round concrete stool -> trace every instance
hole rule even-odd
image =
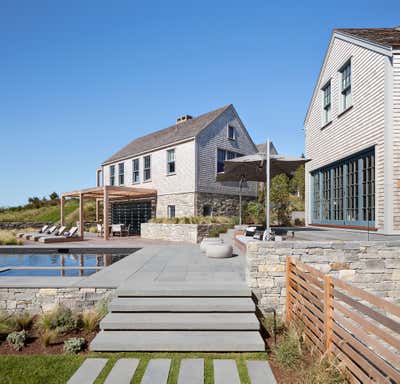
[[[222,239],[215,237],[216,238],[209,237],[211,238],[205,238],[201,241],[200,246],[201,251],[205,252],[208,244],[221,244],[223,243]]]
[[[222,244],[210,243],[212,244],[207,244],[206,249],[206,253],[207,257],[214,258],[227,258],[232,257],[232,255],[233,249],[231,245],[229,245],[221,243]]]

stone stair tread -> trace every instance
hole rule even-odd
[[[83,363],[69,380],[66,384],[90,384],[94,383],[96,379],[107,363],[108,359],[100,358],[87,358]]]
[[[142,379],[141,384],[166,384],[168,379],[171,361],[170,359],[151,359],[148,364],[144,375]]]
[[[265,351],[265,344],[259,332],[257,331],[101,331],[94,339],[89,348],[94,351],[238,351]]]
[[[134,374],[139,363],[139,359],[131,358],[122,358],[117,360],[113,367],[111,371],[108,375],[104,383],[105,384],[130,384],[132,378]]]
[[[235,360],[229,359],[213,359],[214,371],[214,384],[240,384],[240,380]]]
[[[178,380],[178,384],[204,384],[204,359],[182,359],[180,366]]]
[[[172,298],[165,297],[163,298],[147,298],[141,297],[135,298],[126,297],[122,298],[116,298],[110,302],[109,309],[114,312],[255,312],[255,305],[253,301],[250,297],[246,298],[242,297],[234,298],[228,297],[220,298],[206,297],[190,298],[186,297]]]
[[[104,330],[260,330],[259,322],[254,313],[159,313],[109,313],[101,322],[100,327]]]
[[[121,285],[116,291],[117,296],[130,297],[163,297],[167,296],[180,297],[245,297],[251,297],[251,291],[245,283],[241,284],[236,283],[217,283],[213,282],[193,283],[177,282],[171,283],[167,282],[157,283],[147,285],[133,283],[128,281]]]
[[[277,383],[273,373],[270,367],[268,362],[264,360],[247,360],[246,362],[248,373],[250,380],[250,384],[275,384]]]

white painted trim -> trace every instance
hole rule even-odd
[[[385,57],[385,80],[384,103],[384,183],[384,225],[383,230],[385,234],[391,234],[393,231],[393,191],[394,187],[393,172],[393,66],[391,57]]]
[[[320,89],[320,85],[322,81],[322,76],[335,39],[339,39],[350,43],[356,45],[360,46],[383,55],[391,57],[393,52],[391,47],[388,47],[371,42],[371,41],[355,37],[337,31],[333,31],[327,50],[324,57],[318,77],[310,101],[304,121],[304,125],[306,125],[308,121],[311,110],[311,106],[313,103],[318,93],[317,91]]]

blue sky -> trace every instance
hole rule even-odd
[[[273,1],[132,1],[30,1],[0,0],[0,207],[24,203],[28,196],[41,196],[95,185],[95,169],[104,160],[134,138],[173,124],[177,116],[184,114],[197,115],[230,103],[234,104],[255,142],[262,142],[270,135],[281,153],[300,155],[303,150],[303,119],[333,27],[387,27],[400,25],[400,3],[396,1]]]

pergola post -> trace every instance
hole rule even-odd
[[[64,226],[65,224],[65,214],[64,210],[65,198],[62,194],[60,201],[60,218],[61,226]]]
[[[83,193],[79,193],[79,228],[80,236],[83,240],[84,234],[84,195]]]
[[[108,240],[109,238],[109,229],[108,225],[109,221],[108,212],[109,198],[107,186],[104,186],[103,203],[103,224],[104,240]]]
[[[96,210],[96,223],[99,223],[99,216],[100,200],[98,199],[96,199],[96,206],[95,204]]]

